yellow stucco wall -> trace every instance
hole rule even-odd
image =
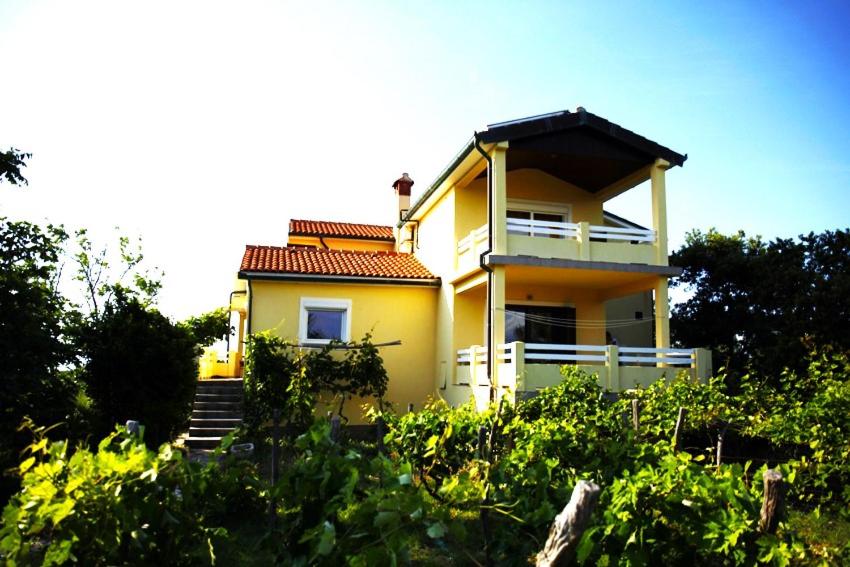
[[[438,288],[418,286],[259,281],[252,281],[252,332],[269,330],[280,336],[297,342],[300,313],[300,301],[302,297],[343,299],[351,301],[351,338],[358,341],[368,332],[372,332],[372,341],[377,343],[401,340],[402,346],[381,347],[380,352],[389,377],[389,384],[386,398],[400,410],[413,402],[419,409],[426,399],[434,395],[435,314],[438,295]],[[363,423],[359,406],[364,400],[356,400],[347,406],[345,413],[354,423]]]
[[[606,319],[609,323],[608,330],[617,341],[620,346],[653,347],[653,300],[651,292],[642,292],[620,298],[612,299],[605,302]],[[643,312],[643,319],[636,319],[634,314],[638,311]]]
[[[395,243],[390,241],[380,241],[322,237],[327,248],[335,250],[381,251],[395,251]],[[306,236],[294,236],[290,235],[288,239],[288,245],[293,246],[305,245],[320,248],[324,248],[318,237]]]
[[[601,225],[603,221],[602,203],[590,193],[580,188],[535,169],[521,169],[507,173],[507,201],[516,200],[535,201],[570,204],[572,208],[571,222],[588,222],[592,224]]]

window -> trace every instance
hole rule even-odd
[[[553,234],[553,228],[548,226],[537,228],[521,221],[537,221],[561,223],[568,222],[569,216],[569,209],[566,213],[560,212],[554,212],[559,209],[563,211],[563,207],[554,207],[542,205],[532,210],[530,208],[518,208],[523,206],[517,203],[513,206],[509,205],[506,215],[507,219],[515,219],[521,222],[509,225],[508,230],[509,234],[555,238],[564,238],[564,236],[557,233]],[[552,209],[552,211],[542,211],[541,208]],[[514,208],[517,204],[520,207]]]
[[[345,342],[350,341],[350,323],[351,301],[342,299],[306,298],[302,298],[300,309],[299,339],[302,344],[326,344],[333,340],[337,340]]]

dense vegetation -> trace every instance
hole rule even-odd
[[[174,324],[155,309],[155,298],[161,284],[157,275],[142,269],[143,254],[126,237],[119,238],[114,262],[107,248],[95,248],[85,231],[78,231],[73,239],[62,227],[44,227],[0,217],[0,363],[0,499],[4,502],[19,484],[9,470],[18,463],[20,452],[30,441],[16,429],[26,417],[41,425],[52,425],[50,437],[75,442],[100,438],[126,419],[141,419],[148,427],[147,440],[155,447],[186,425],[196,374],[197,346],[227,332],[227,316],[219,312],[193,319],[184,324]],[[72,277],[79,285],[81,300],[75,302],[63,295],[60,281],[64,266],[73,266]]]
[[[683,346],[699,346],[712,349],[715,368],[724,367],[729,375],[735,378],[751,371],[767,376],[778,376],[786,367],[799,372],[805,369],[805,355],[812,345],[829,346],[846,351],[850,350],[850,229],[804,234],[797,239],[777,239],[767,242],[758,237],[748,237],[743,231],[727,236],[712,230],[707,232],[693,231],[687,235],[685,245],[671,255],[671,263],[684,269],[683,274],[671,282],[692,293],[688,300],[675,306],[671,315],[671,331],[674,339]]]
[[[375,444],[347,441],[344,432],[334,438],[327,420],[321,419],[289,445],[279,481],[271,486],[251,463],[229,459],[204,466],[185,462],[166,444],[156,454],[123,433],[108,437],[95,452],[82,449],[71,455],[68,445],[37,440],[20,466],[24,488],[6,508],[0,538],[0,552],[22,565],[41,555],[113,564],[167,556],[169,564],[212,563],[363,565],[420,562],[428,564],[524,564],[541,548],[554,515],[563,507],[578,479],[592,479],[603,487],[599,504],[578,548],[580,563],[620,565],[675,564],[717,565],[842,563],[850,560],[850,546],[845,545],[850,505],[850,363],[845,356],[826,351],[811,356],[806,374],[783,373],[777,387],[752,376],[733,394],[719,379],[703,385],[677,379],[615,399],[601,391],[593,377],[565,368],[563,383],[530,400],[477,412],[470,406],[453,409],[438,400],[417,413],[383,415],[388,428],[382,453]],[[789,510],[775,535],[758,530],[762,475],[769,465],[784,472]],[[832,542],[801,528],[826,515],[833,518],[845,541]],[[673,429],[679,406],[690,409],[679,452],[672,445]],[[727,448],[720,466],[715,462],[717,434],[725,430]],[[639,399],[641,414],[638,432],[631,423],[631,398]]]

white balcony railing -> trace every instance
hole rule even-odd
[[[487,225],[484,225],[472,231],[465,237],[458,241],[457,249],[458,255],[461,255],[471,251],[478,254],[485,250],[487,239]]]
[[[683,371],[694,379],[707,380],[711,373],[711,352],[704,349],[652,348],[648,347],[620,347],[616,345],[585,345],[512,342],[498,346],[496,359],[491,370],[493,377],[492,385],[487,376],[487,347],[476,345],[457,351],[457,384],[490,385],[517,391],[527,391],[557,384],[560,380],[560,367],[565,364],[575,365],[597,375],[603,386],[615,391],[639,385],[646,386],[665,375],[670,378]]]
[[[605,261],[614,261],[623,255],[622,245],[637,245],[629,257],[630,261],[647,262],[652,260],[651,246],[657,241],[656,232],[650,229],[625,228],[591,225],[587,223],[575,223],[509,218],[505,222],[508,236],[523,236],[543,239],[556,247],[547,246],[548,253],[585,260],[594,259]],[[457,242],[458,268],[478,265],[476,257],[486,249],[487,241],[487,224],[471,231]],[[534,248],[529,241],[515,243],[517,253],[522,254],[534,253]],[[565,243],[564,248],[556,244],[559,239]],[[633,256],[640,249],[640,257]]]
[[[507,218],[507,230],[508,234],[513,234],[537,237],[571,238],[576,239],[579,235],[579,225],[574,223]]]

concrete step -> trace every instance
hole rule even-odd
[[[213,386],[202,388],[200,387],[196,388],[196,394],[205,394],[203,395],[211,394],[234,395],[242,395],[244,390],[240,387],[229,387]]]
[[[223,402],[242,403],[242,397],[241,393],[196,393],[194,402]]]
[[[222,437],[234,431],[234,428],[222,427],[190,427],[189,432],[189,437]]]
[[[193,437],[191,436],[186,439],[186,445],[191,449],[213,449],[219,446],[221,441],[221,436],[199,437]]]
[[[242,388],[244,383],[242,379],[209,379],[205,380],[201,380],[197,381],[197,385],[199,388],[216,387],[235,387]]]
[[[223,418],[219,419],[191,419],[190,424],[190,428],[235,428],[241,425],[242,420],[238,418]]]
[[[222,410],[218,409],[214,410],[205,410],[193,409],[191,417],[193,419],[242,419],[242,411],[226,410]]]
[[[241,411],[241,403],[237,402],[217,402],[195,401],[193,405],[193,409],[198,410],[218,410],[237,411]]]

